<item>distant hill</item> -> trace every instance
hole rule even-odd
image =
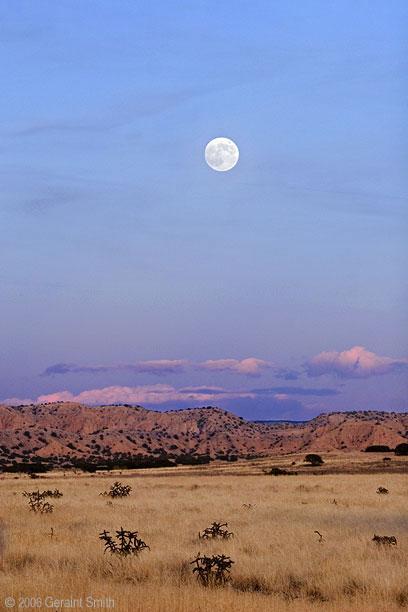
[[[270,419],[266,420],[254,420],[251,422],[258,423],[270,424],[281,423],[290,423],[288,424],[295,423],[295,424],[304,423],[308,421],[300,420],[301,421],[297,420],[277,419],[277,420]]]
[[[220,409],[211,407],[162,412],[148,410],[139,406],[119,405],[91,407],[72,402],[58,402],[45,404],[13,407],[0,404],[0,465],[9,464],[13,461],[30,461],[34,458],[45,458],[59,464],[77,460],[110,460],[117,457],[187,455],[208,455],[214,457],[221,455],[272,455],[299,452],[357,451],[372,445],[386,445],[393,448],[400,443],[408,441],[408,413],[364,412],[342,412],[322,414],[307,422],[252,422]]]

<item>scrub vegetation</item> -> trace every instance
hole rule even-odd
[[[109,502],[99,494],[121,479],[120,473],[51,472],[38,478],[39,490],[63,492],[52,513],[31,513],[22,495],[30,482],[28,475],[3,474],[0,478],[0,494],[3,547],[0,565],[0,591],[2,597],[81,598],[112,598],[119,612],[204,612],[208,610],[250,612],[400,612],[408,607],[408,485],[405,473],[304,473],[276,478],[264,477],[268,462],[254,460],[207,466],[126,471],[126,484],[133,488],[132,496],[110,498]],[[225,521],[233,527],[234,537],[196,537],[205,524],[225,530]],[[304,455],[273,459],[283,468],[294,460],[303,463]],[[103,554],[104,544],[111,550],[143,550],[142,554]],[[388,488],[388,495],[377,495],[379,486]],[[330,456],[324,455],[325,466],[330,466]],[[354,459],[345,455],[344,463]]]

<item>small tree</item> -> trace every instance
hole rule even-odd
[[[365,452],[389,452],[392,450],[386,445],[370,445],[372,446],[368,446],[365,450]]]
[[[316,454],[309,454],[305,457],[304,461],[311,464],[313,466],[315,466],[322,465],[324,462],[321,456]]]
[[[408,456],[408,443],[401,443],[397,445],[395,449],[395,455],[402,456]]]

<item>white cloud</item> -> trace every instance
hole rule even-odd
[[[160,404],[173,401],[207,403],[215,402],[221,399],[248,398],[256,397],[253,392],[225,390],[219,387],[186,387],[177,389],[169,385],[157,384],[158,385],[129,387],[125,386],[114,386],[83,391],[76,395],[66,391],[58,392],[38,397],[38,403],[63,401],[68,402],[75,402],[93,405],[105,405],[117,403],[138,404]]]

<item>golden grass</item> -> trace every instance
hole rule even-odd
[[[122,612],[253,612],[273,611],[314,612],[393,612],[408,608],[408,484],[405,474],[323,475],[304,474],[274,477],[253,473],[256,462],[240,462],[222,469],[228,473],[218,473],[214,466],[192,469],[124,472],[120,475],[65,475],[55,473],[36,480],[7,476],[0,480],[1,515],[6,539],[0,574],[1,607],[3,597],[51,597],[55,599],[83,598],[83,609],[87,595],[102,601],[109,597],[115,601],[115,610]],[[189,564],[198,551],[208,554],[225,553],[234,560],[231,586],[206,589],[198,584]],[[134,559],[121,560],[103,554],[103,543],[97,539],[103,528],[111,532],[122,527],[137,531],[151,548]],[[22,491],[57,487],[65,494],[61,500],[50,500],[54,505],[54,514],[39,516],[29,511]],[[233,540],[213,542],[198,541],[198,532],[215,520],[227,523],[236,536]],[[133,489],[129,498],[109,503],[98,495],[117,479],[132,485]],[[380,547],[371,541],[374,533],[397,536],[398,547]],[[376,494],[377,486],[385,486],[391,493],[383,496]],[[314,530],[322,532],[325,541],[320,544]],[[244,503],[257,504],[255,509],[243,508]],[[48,535],[52,526],[56,535],[52,538]]]

